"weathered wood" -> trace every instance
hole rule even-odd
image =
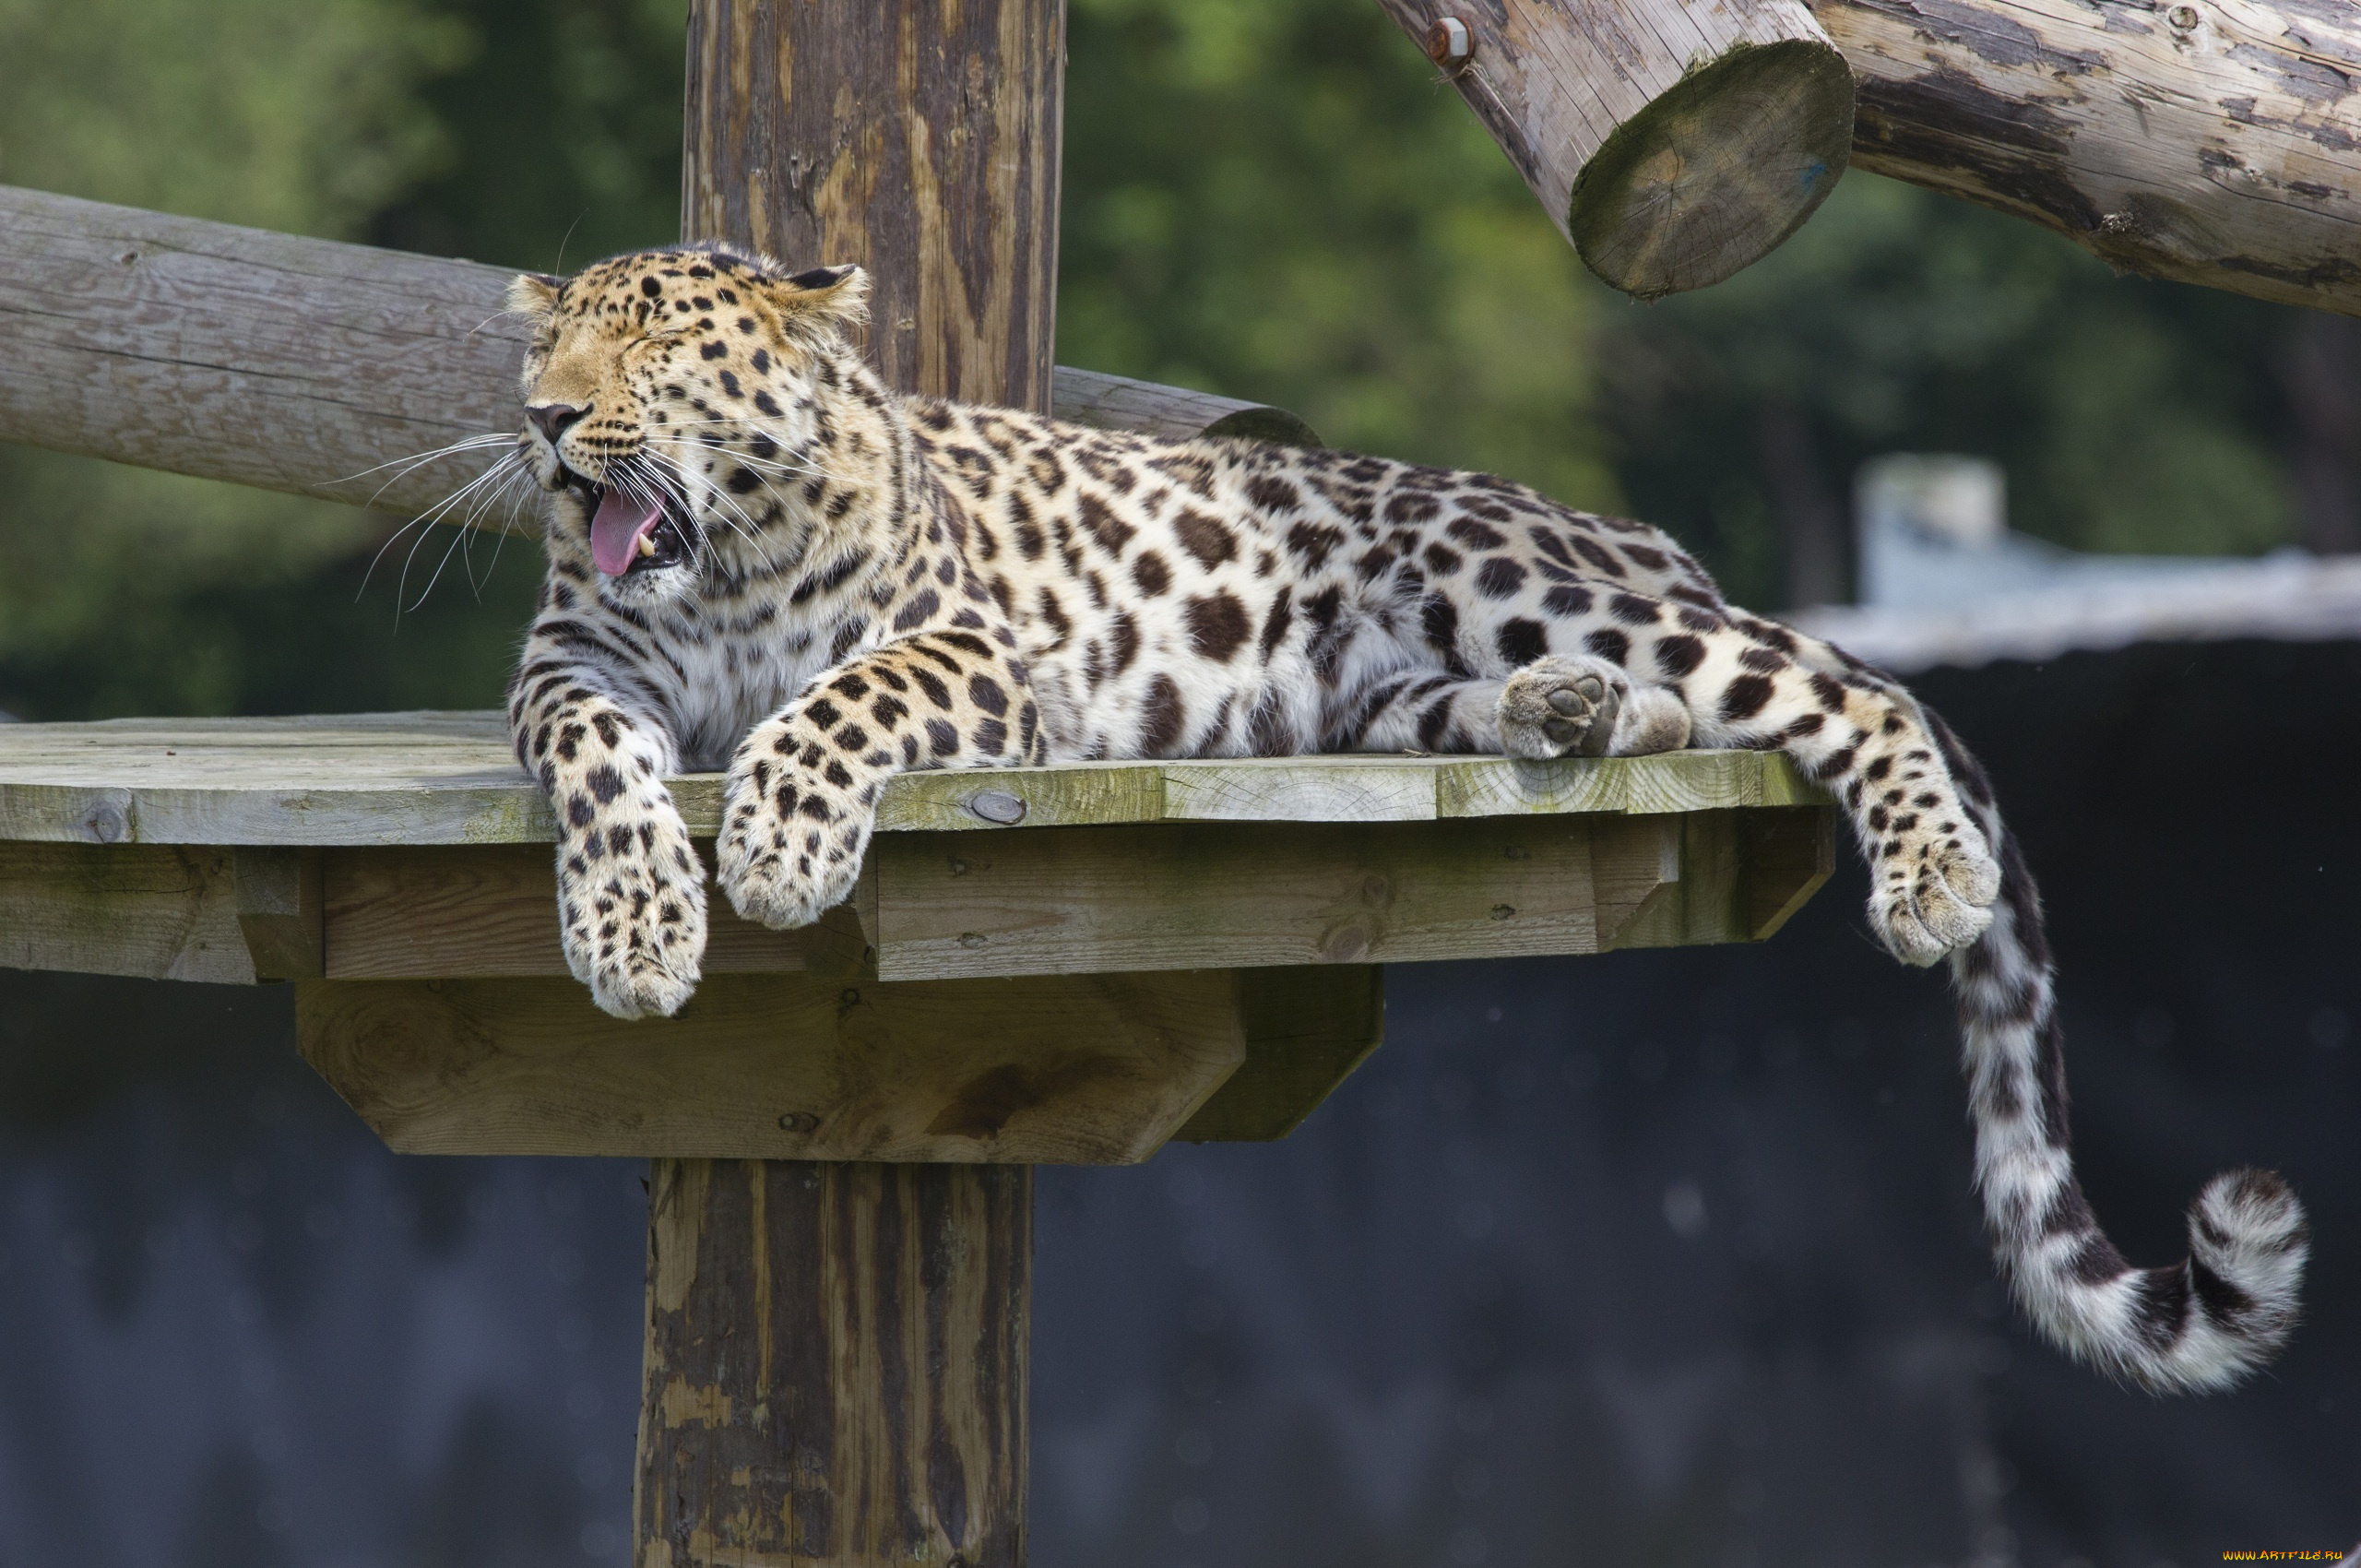
[[[1026,1349],[1029,1328],[1030,1178],[939,1165],[919,1175],[782,1161],[757,1166],[664,1165],[651,1226],[650,1317],[635,1521],[637,1568],[753,1563],[863,1568],[945,1561],[969,1568],[1021,1568],[1025,1554]],[[1051,404],[1064,37],[1064,0],[898,0],[865,6],[815,6],[798,0],[690,0],[682,233],[730,241],[822,264],[859,262],[872,274],[870,357],[894,388],[1047,413]],[[687,1385],[729,1397],[726,1408],[676,1420],[674,1389]],[[1070,1018],[1062,1049],[1086,1053],[1100,1025]],[[1004,1073],[990,1093],[1022,1099],[1041,1086]],[[1015,1016],[971,1000],[970,1028]],[[706,1239],[744,1193],[736,1235]]]
[[[624,1024],[598,1011],[572,980],[308,982],[298,990],[298,1039],[304,1056],[390,1146],[404,1153],[658,1156],[971,1162],[1133,1163],[1148,1157],[1195,1112],[1247,1055],[1236,978],[1220,971],[892,984],[805,974],[713,976],[676,1018]]]
[[[2361,315],[2361,12],[2349,5],[2301,0],[1813,0],[1813,10],[1858,77],[1857,165],[2029,219],[2065,234],[2118,268],[2293,303]]]
[[[1186,1142],[1269,1141],[1287,1136],[1382,1043],[1383,1019],[1382,968],[1373,965],[1330,965],[1240,970],[1238,978],[1246,1059],[1173,1137]]]
[[[325,851],[326,978],[358,980],[564,976],[568,973],[554,917],[555,882],[552,855],[542,846],[501,845],[472,848],[340,849]],[[780,933],[742,921],[708,878],[708,938],[701,966],[704,974],[804,972],[848,977],[860,970],[865,941],[850,909],[831,909],[817,925]]]
[[[245,848],[232,852],[236,917],[256,977],[263,980],[315,979],[325,973],[321,852],[314,849]]]
[[[489,459],[435,461],[406,473],[392,464],[475,435],[513,430],[524,333],[503,303],[508,270],[231,226],[0,186],[0,439],[314,496],[416,515],[481,473]]]
[[[1593,271],[1616,288],[1644,299],[1712,284],[1749,265],[1786,239],[1831,191],[1846,165],[1852,137],[1852,74],[1801,0],[1380,0],[1386,12],[1432,55]],[[1443,18],[1456,18],[1467,33],[1464,56],[1447,47]]]
[[[411,460],[454,442],[513,432],[524,337],[503,300],[511,269],[256,231],[0,185],[0,439],[416,516],[429,511],[482,474],[506,447],[505,439],[414,467]],[[1265,406],[1061,366],[1052,413],[1077,422],[1173,437],[1220,434],[1317,445],[1302,421]],[[473,498],[445,515],[452,521],[538,529],[539,510],[508,495],[477,511]]]
[[[769,0],[692,0],[689,9],[688,124],[682,200],[685,236],[723,238],[817,264],[860,263],[872,274],[870,356],[889,385],[906,391],[1047,412],[1050,410],[1064,40],[1062,0],[980,0],[817,7]]]
[[[545,801],[516,765],[502,717],[494,711],[243,719],[143,719],[0,726],[0,840],[264,846],[548,844],[556,835]],[[1335,756],[1066,765],[1050,767],[913,773],[893,778],[879,807],[881,833],[1185,821],[1407,821],[1541,814],[1677,814],[1704,810],[1826,803],[1827,797],[1777,754],[1735,751],[1537,763],[1489,757]],[[692,833],[709,837],[718,829],[721,777],[699,774],[670,781]]]
[[[1284,445],[1319,447],[1324,443],[1299,416],[1274,407],[1060,365],[1053,372],[1053,408],[1057,418],[1102,429],[1134,432],[1180,441],[1204,436],[1251,439]]]
[[[1775,933],[1834,873],[1835,836],[1830,812],[1808,809],[1786,809],[1741,813],[1739,851],[1745,878],[1746,917],[1750,940],[1762,941]]]
[[[1349,964],[1597,952],[1609,944],[1662,882],[1684,875],[1681,860],[1663,850],[1654,820],[1638,819],[1604,837],[1612,896],[1601,908],[1592,825],[1579,816],[1366,825],[1337,824],[1120,826],[895,837],[873,846],[879,902],[871,942],[884,980],[1335,963]],[[1747,932],[1729,914],[1710,927],[1701,914],[1695,941],[1744,940]]]
[[[660,1159],[651,1169],[648,1312],[635,1507],[638,1568],[708,1563],[780,1568],[909,1568],[913,1564],[1015,1568],[1022,1564],[1032,1193],[1030,1168]]]
[[[237,915],[231,850],[201,848],[0,842],[0,967],[250,985],[256,978]]]

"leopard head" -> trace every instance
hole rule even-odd
[[[865,319],[866,274],[851,266],[791,272],[768,258],[720,245],[702,244],[617,255],[563,279],[528,273],[511,283],[508,304],[534,327],[522,374],[524,420],[517,440],[530,473],[552,497],[549,549],[592,567],[608,591],[626,600],[657,600],[694,591],[700,573],[719,563],[787,562],[809,550],[828,479],[845,467],[832,410],[851,382],[869,381],[844,333]]]

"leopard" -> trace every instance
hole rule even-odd
[[[742,918],[778,931],[808,926],[853,893],[887,782],[899,772],[1108,760],[1412,752],[1536,759],[1627,757],[1689,748],[1777,751],[1829,792],[1869,869],[1869,928],[1905,965],[1947,965],[1957,1010],[1981,1204],[1999,1271],[2033,1325],[2069,1356],[2154,1393],[2225,1388],[2272,1356],[2295,1325],[2310,1232],[2300,1200],[2274,1173],[2247,1168],[2214,1176],[2189,1206],[2181,1263],[2134,1267],[2102,1230],[2073,1169],[2054,966],[2038,891],[1980,763],[1901,683],[1827,642],[1730,604],[1699,561],[1655,527],[1570,507],[1511,480],[1335,450],[1240,439],[1164,439],[890,389],[863,355],[868,275],[857,266],[795,268],[750,249],[700,243],[615,255],[566,277],[519,275],[507,303],[529,327],[515,456],[544,495],[546,576],[507,698],[515,750],[553,812],[558,916],[566,964],[600,1010],[625,1021],[674,1016],[694,993],[706,932],[708,870],[666,781],[686,770],[725,774],[710,881]]]

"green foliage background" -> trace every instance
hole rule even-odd
[[[1512,474],[1583,505],[1627,509],[1679,531],[1752,603],[1789,602],[1791,542],[1806,514],[1838,517],[1855,464],[1885,449],[1975,451],[2007,464],[2017,526],[2087,550],[2260,552],[2300,536],[2281,360],[2314,318],[2207,291],[2118,279],[2064,242],[2012,220],[1857,172],[1788,246],[1722,287],[1643,308],[1593,283],[1470,115],[1368,0],[1072,0],[1059,356],[1062,362],[1275,400],[1305,414],[1335,444]],[[240,222],[544,268],[669,237],[676,225],[682,30],[681,0],[0,0],[0,181]],[[492,703],[539,573],[532,549],[513,540],[479,595],[456,560],[422,607],[409,608],[452,537],[398,539],[362,588],[386,525],[346,509],[0,446],[0,706],[29,719]]]

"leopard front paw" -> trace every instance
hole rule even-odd
[[[825,776],[798,767],[758,731],[740,754],[725,787],[722,831],[717,846],[718,881],[736,911],[746,920],[777,931],[809,925],[853,893],[874,823],[874,806]]]
[[[602,1010],[623,1020],[671,1016],[691,997],[698,981],[707,927],[703,869],[678,817],[652,818],[635,826],[613,824],[604,833],[561,844],[558,874],[563,944],[570,969]]]
[[[1894,956],[1904,963],[1923,968],[1973,944],[1990,927],[2000,882],[1999,867],[1977,832],[1970,826],[1947,836],[1896,834],[1878,845],[1869,909],[1873,929]]]

